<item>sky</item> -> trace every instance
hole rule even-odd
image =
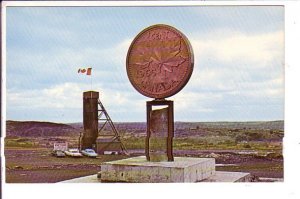
[[[87,90],[93,89],[100,92],[100,99],[114,122],[146,122],[146,101],[153,100],[138,93],[129,82],[126,71],[126,55],[131,42],[138,33],[148,26],[155,24],[167,24],[175,27],[187,36],[192,46],[194,53],[194,71],[187,85],[178,93],[168,99],[174,101],[174,113],[175,121],[188,121],[192,122],[213,121],[253,121],[284,120],[284,10],[283,6],[179,6],[175,7],[7,7],[6,12],[6,120],[35,120],[67,123],[72,122],[82,122],[82,93]],[[91,77],[77,73],[78,68],[89,66],[93,68]]]

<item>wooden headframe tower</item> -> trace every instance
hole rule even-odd
[[[83,135],[80,139],[80,148],[82,149],[91,148],[96,149],[97,154],[103,154],[108,151],[115,153],[119,153],[119,152],[127,154],[127,151],[125,147],[120,138],[120,135],[104,106],[99,98],[99,92],[93,91],[87,91],[83,93],[83,122],[84,130]],[[102,134],[102,132],[108,124],[111,128],[111,135],[106,135]],[[105,136],[106,138],[101,137]]]
[[[102,130],[104,130],[107,125],[109,125],[113,133],[107,136],[111,136],[111,139],[106,142],[106,144],[102,143],[103,146],[99,148],[102,148],[104,151],[106,148],[110,148],[108,147],[116,142],[118,146],[119,144],[123,153],[127,154],[127,151],[125,147],[120,138],[120,135],[114,124],[105,108],[100,99],[98,99],[98,119],[100,126],[98,133],[98,137],[102,135]],[[102,151],[97,149],[98,153]]]

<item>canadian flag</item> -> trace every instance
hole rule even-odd
[[[79,68],[78,71],[78,73],[82,73],[87,75],[91,75],[92,69],[93,68]]]

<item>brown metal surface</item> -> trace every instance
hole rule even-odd
[[[99,92],[92,91],[88,91],[83,93],[83,120],[84,130],[82,139],[80,143],[81,143],[81,149],[92,148],[97,145],[96,144],[96,140],[98,135],[98,106]]]
[[[146,96],[158,99],[162,99],[173,95],[180,91],[187,83],[193,71],[194,58],[192,48],[188,40],[185,35],[173,27],[167,25],[159,24],[148,27],[138,34],[131,44],[127,54],[126,66],[129,79],[131,83],[137,91]]]
[[[173,101],[161,100],[156,100],[152,101],[147,101],[147,128],[146,145],[145,150],[146,156],[148,161],[174,161],[172,145],[174,133],[174,128],[173,105]],[[152,106],[162,106],[165,105],[168,107],[162,109],[152,110]]]

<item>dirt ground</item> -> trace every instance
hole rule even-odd
[[[34,149],[6,148],[5,152],[6,164],[6,183],[52,183],[70,179],[78,177],[90,175],[95,174],[100,171],[100,166],[101,162],[109,161],[126,158],[128,156],[116,155],[102,155],[96,158],[91,158],[85,157],[77,158],[65,157],[59,158],[55,157],[50,154],[51,150],[42,148]]]
[[[5,148],[6,168],[6,183],[52,183],[79,177],[95,174],[100,171],[100,164],[103,162],[127,158],[130,156],[122,155],[101,155],[96,158],[90,158],[86,157],[78,158],[74,158],[68,157],[58,158],[51,155],[51,150],[47,148],[31,148],[27,149],[23,148]],[[283,158],[277,158],[273,159],[256,156],[249,154],[238,155],[231,151],[211,151],[175,151],[175,156],[206,157],[211,157],[216,159],[216,170],[221,171],[235,171],[248,172],[257,177],[270,178],[283,178]],[[132,156],[142,155],[143,151],[132,151]]]

